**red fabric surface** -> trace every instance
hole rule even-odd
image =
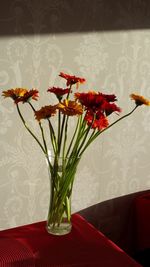
[[[62,236],[54,236],[47,233],[45,226],[45,222],[41,222],[3,231],[0,232],[0,267],[17,266],[25,266],[29,267],[33,266],[38,267],[96,267],[139,267],[141,266],[132,259],[112,242],[105,237],[102,233],[98,231],[90,224],[78,214],[74,214],[72,217],[73,228],[70,234]]]
[[[136,198],[135,202],[136,208],[136,217],[135,215],[136,223],[136,228],[137,234],[136,232],[137,240],[137,249],[139,250],[143,250],[149,248],[150,248],[150,193],[147,193]]]
[[[1,237],[0,235],[0,267],[6,267],[4,266],[11,267],[9,266],[22,267],[26,267],[26,266],[30,267],[34,266],[34,260],[32,252],[21,243],[13,237],[11,239],[11,234],[9,238],[9,236],[2,235]]]

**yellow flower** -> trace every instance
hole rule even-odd
[[[82,106],[74,101],[69,100],[65,99],[63,102],[58,104],[57,106],[60,111],[64,114],[69,116],[80,115],[84,112],[83,111]]]
[[[130,96],[132,100],[134,100],[137,106],[145,104],[144,105],[150,106],[150,100],[147,99],[140,95],[135,94],[131,94]]]

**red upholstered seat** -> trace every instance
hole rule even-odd
[[[6,267],[11,266],[16,267],[21,266],[32,267],[30,266],[39,267],[140,267],[140,265],[133,260],[123,251],[90,224],[78,214],[74,214],[72,217],[73,228],[70,234],[62,236],[55,236],[48,234],[45,228],[45,222],[40,222],[3,231],[0,232],[0,267]]]
[[[34,259],[32,251],[31,251],[23,244],[20,241],[16,240],[13,236],[12,239],[10,234],[10,237],[3,235],[5,236],[0,237],[0,267],[9,266],[22,267],[26,266],[30,267],[34,266]]]
[[[137,242],[136,240],[137,246],[137,250],[144,250],[149,248],[150,250],[150,193],[146,193],[136,198],[135,203],[136,211],[135,220],[136,226],[136,230]]]

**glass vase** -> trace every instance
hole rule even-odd
[[[71,219],[71,199],[73,184],[79,159],[80,158],[68,158],[58,157],[57,155],[54,157],[49,157],[48,167],[49,171],[50,187],[50,197],[48,214],[47,223],[47,229],[48,233],[55,235],[63,235],[68,234],[71,230],[72,226]]]

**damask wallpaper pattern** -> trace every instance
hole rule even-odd
[[[102,29],[103,19],[98,17],[98,11],[104,7],[104,1],[93,1],[92,9],[87,4],[91,1],[71,1],[72,5],[67,1],[45,1],[46,5],[41,1],[22,1],[12,1],[8,8],[7,19],[4,13],[0,20],[7,30],[4,35],[4,28],[0,38],[0,91],[15,87],[37,88],[40,92],[40,101],[36,103],[36,107],[50,103],[46,91],[49,86],[63,84],[58,75],[60,71],[85,77],[87,81],[80,90],[95,90],[107,93],[115,93],[118,97],[118,104],[122,109],[124,114],[133,108],[134,104],[129,98],[130,93],[136,92],[150,98],[150,29],[124,30],[110,31],[98,30],[96,19]],[[149,189],[150,183],[149,161],[150,149],[150,109],[142,106],[132,116],[116,125],[98,138],[85,153],[78,170],[74,186],[72,204],[74,212],[104,200],[142,190]],[[17,115],[14,104],[9,100],[4,100],[1,96],[0,101],[0,223],[0,229],[3,229],[46,219],[49,195],[49,183],[46,163],[37,145],[25,130]],[[113,25],[124,25],[124,21],[127,17],[136,22],[136,18],[131,16],[133,9],[123,5],[120,1],[116,1],[118,9],[124,14],[121,21],[117,17]],[[38,127],[24,104],[23,109],[33,129],[37,132]],[[104,10],[104,16],[107,12],[114,17],[114,8],[112,4]],[[142,1],[136,1],[138,10]],[[132,28],[133,23],[128,19],[127,23]],[[8,35],[9,29],[8,24],[13,31]],[[77,13],[83,17],[77,20]],[[146,10],[146,6],[142,7],[141,11]],[[88,22],[91,17],[91,24]]]

